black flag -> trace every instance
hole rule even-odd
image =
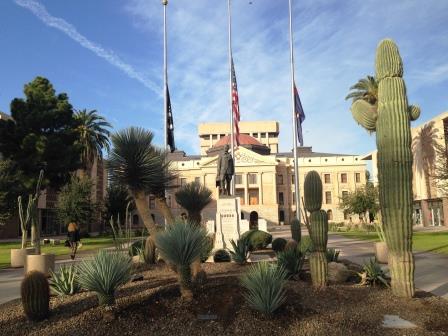
[[[177,149],[175,148],[174,133],[174,126],[170,98],[168,86],[167,84],[166,88],[167,92],[167,114],[166,119],[167,117],[166,124],[166,133],[167,145],[170,147],[170,151],[173,152]]]

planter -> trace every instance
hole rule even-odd
[[[50,270],[52,271],[54,270],[55,262],[55,255],[53,254],[41,254],[39,255],[28,255],[26,259],[25,273],[32,271],[38,271],[43,273],[48,276],[50,275]]]
[[[375,243],[375,254],[377,261],[377,262],[385,264],[389,263],[388,262],[388,251],[387,244],[384,242],[377,242],[379,243]]]
[[[27,255],[30,255],[35,254],[35,248],[29,247],[31,248],[17,249],[11,249],[10,251],[11,263],[11,267],[17,268],[25,266],[26,260]]]

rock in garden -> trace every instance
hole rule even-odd
[[[403,319],[396,315],[384,315],[384,318],[382,326],[385,328],[408,329],[415,328],[418,326],[413,323],[409,321]]]
[[[131,282],[133,282],[142,281],[144,278],[142,274],[135,274],[131,276]]]
[[[341,283],[346,282],[351,273],[345,265],[341,263],[331,262],[329,263],[328,264],[328,280],[333,283]]]

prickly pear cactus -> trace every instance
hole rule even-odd
[[[36,271],[32,271],[27,274],[21,284],[21,295],[23,308],[26,316],[33,321],[39,321],[48,317],[49,313],[49,284],[47,278],[43,273]]]
[[[384,229],[389,252],[389,266],[392,280],[391,285],[394,294],[401,297],[411,297],[415,294],[414,281],[414,260],[412,252],[412,205],[413,201],[412,188],[412,162],[410,121],[415,120],[420,116],[420,108],[408,105],[405,84],[403,80],[403,64],[397,46],[392,40],[387,39],[380,42],[376,54],[376,78],[378,82],[378,104],[377,113],[369,113],[372,107],[364,102],[355,102],[352,106],[352,113],[355,120],[362,126],[370,131],[376,131],[376,138],[378,153],[378,170],[380,201]]]
[[[316,171],[311,171],[306,176],[304,184],[304,189],[305,207],[310,213],[310,226],[311,230],[310,235],[313,245],[313,250],[310,256],[310,267],[313,286],[318,287],[326,286],[327,282],[328,266],[326,256],[326,252],[328,236],[328,218],[327,213],[323,210],[321,210],[322,200],[322,182],[319,175]]]
[[[293,219],[290,225],[291,235],[292,235],[292,239],[298,243],[300,242],[301,238],[301,229],[299,220],[296,218],[294,219]]]

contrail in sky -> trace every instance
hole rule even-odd
[[[135,79],[151,90],[159,96],[161,96],[161,89],[152,81],[136,70],[130,65],[126,63],[112,51],[104,49],[102,46],[91,41],[84,36],[80,34],[74,26],[63,19],[50,15],[49,13],[43,5],[37,1],[33,0],[15,0],[15,3],[20,6],[29,10],[46,25],[57,29],[61,31],[83,47],[91,51],[98,56],[102,58],[112,65],[119,69],[129,77]]]

